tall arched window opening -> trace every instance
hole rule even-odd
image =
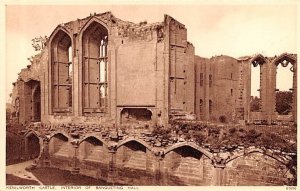
[[[96,22],[92,22],[84,31],[82,40],[83,44],[83,103],[84,109],[83,107],[84,112],[105,112],[107,105],[107,91],[108,87],[107,80],[107,71],[108,57],[107,52],[108,36],[108,32],[105,27],[100,24]]]
[[[251,62],[251,76],[250,80],[251,86],[251,92],[250,107],[250,111],[253,112],[259,112],[261,109],[261,94],[260,90],[261,82],[261,76],[262,78],[261,71],[262,73],[261,66],[266,62],[264,57],[260,55],[258,55],[252,59]]]
[[[72,42],[70,36],[61,30],[56,33],[51,43],[51,60],[52,82],[52,106],[53,112],[72,112]]]
[[[276,59],[274,64],[276,65],[276,112],[280,115],[291,115],[293,104],[293,66],[295,62],[296,61],[288,56],[283,56],[282,58]]]

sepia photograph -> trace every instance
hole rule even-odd
[[[5,84],[2,84],[5,103],[6,129],[1,139],[5,139],[5,162],[4,167],[6,188],[20,189],[24,186],[53,186],[62,189],[64,185],[75,189],[79,186],[134,186],[138,189],[142,186],[223,186],[252,186],[285,187],[297,190],[297,30],[298,6],[297,1],[280,1],[276,3],[229,1],[211,4],[194,1],[183,3],[167,1],[143,3],[139,1],[127,3],[112,3],[102,1],[90,3],[41,4],[24,2],[4,5],[4,26]]]

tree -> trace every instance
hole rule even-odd
[[[256,95],[253,99],[253,97],[251,97],[250,106],[250,111],[252,112],[256,112],[260,110],[260,97],[259,99]]]
[[[47,36],[42,37],[41,35],[40,37],[36,37],[33,39],[32,40],[32,45],[36,52],[37,51],[38,51],[42,50],[45,46],[45,44],[47,40]]]
[[[279,91],[277,92],[276,93],[276,111],[281,115],[287,115],[291,112],[292,106],[293,95],[291,91]]]

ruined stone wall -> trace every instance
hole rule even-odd
[[[44,113],[45,97],[45,81],[46,65],[48,60],[47,57],[48,55],[46,49],[44,49],[40,53],[30,59],[31,64],[27,66],[27,68],[21,70],[17,80],[14,84],[12,98],[12,103],[15,107],[15,101],[17,97],[19,100],[19,117],[18,122],[24,124],[32,121],[34,116],[34,97],[33,99],[34,92],[38,86],[40,87],[41,103],[41,112]]]
[[[13,88],[11,94],[11,119],[16,121],[17,123],[18,119],[18,115],[17,117],[19,110],[19,94],[17,86],[17,84],[15,81],[13,84]]]
[[[195,73],[195,105],[196,115],[198,120],[208,120],[209,118],[209,104],[208,106],[209,100],[209,79],[208,81],[209,76],[209,72],[206,71],[207,70],[209,71],[209,59],[200,57],[199,56],[195,56],[195,68],[196,66]]]
[[[228,56],[219,56],[206,59],[194,55],[194,46],[187,41],[187,28],[170,16],[165,15],[164,21],[150,24],[143,22],[137,24],[121,20],[113,16],[110,12],[95,14],[85,18],[58,25],[51,35],[41,53],[31,58],[31,65],[21,71],[13,92],[12,101],[19,97],[20,103],[20,123],[25,123],[36,119],[33,94],[38,83],[40,87],[40,110],[42,122],[59,123],[83,123],[120,124],[124,116],[128,119],[132,119],[140,125],[151,124],[167,125],[171,115],[184,116],[188,114],[196,113],[198,120],[205,120],[220,121],[220,116],[227,122],[242,122],[251,120],[250,110],[251,78],[251,63],[256,56],[239,59],[235,59]],[[260,93],[262,98],[259,118],[270,122],[276,119],[275,102],[276,67],[274,63],[285,58],[296,63],[295,56],[284,54],[277,58],[267,58],[260,56],[267,61],[261,65]],[[106,65],[105,72],[105,83],[99,82],[99,65],[105,60]],[[106,56],[97,58],[99,46],[104,47]],[[66,62],[67,53],[66,49],[69,45],[72,48],[70,62]],[[57,85],[56,78],[64,80],[69,74],[71,82],[67,80]],[[294,94],[293,114],[295,119],[296,107],[296,94]],[[91,37],[94,33],[103,37],[105,48],[96,35]],[[61,103],[67,108],[54,108],[56,103]],[[66,66],[70,63],[71,73],[67,74]],[[63,67],[56,67],[57,63],[63,63]],[[86,106],[89,102],[93,102],[92,106]],[[292,80],[296,83],[296,74]],[[58,70],[62,76],[57,77]],[[127,109],[132,110],[128,115]],[[133,114],[143,113],[139,116]],[[296,85],[292,88],[296,90]],[[150,120],[148,115],[150,111]]]
[[[238,85],[237,80],[238,82],[239,66],[236,59],[226,56],[222,56],[218,57],[215,57],[211,59],[213,69],[212,86],[212,111],[211,120],[219,121],[221,116],[224,116],[226,121],[234,121],[236,116],[235,110],[237,101]]]
[[[198,145],[193,142],[180,141],[176,143],[169,143],[164,146],[143,141],[139,134],[134,137],[129,135],[116,138],[103,132],[99,133],[86,133],[77,138],[73,138],[75,135],[64,132],[53,132],[49,131],[45,137],[44,132],[36,133],[32,130],[27,133],[37,136],[42,139],[39,160],[39,166],[45,166],[63,169],[78,173],[117,184],[140,185],[166,185],[164,186],[185,185],[201,186],[244,185],[250,186],[257,185],[284,185],[291,184],[291,180],[295,178],[292,172],[295,168],[292,158],[294,153],[284,153],[277,150],[265,149],[267,148],[259,149],[252,147],[247,148],[240,146],[233,150],[229,151],[214,149],[209,149]],[[34,136],[27,136],[27,143],[29,143]]]
[[[164,49],[163,42],[158,42],[156,31],[150,31],[148,35],[142,40],[135,37],[126,38],[122,39],[122,44],[119,45],[116,55],[117,64],[116,75],[116,91],[118,115],[126,108],[146,108],[152,112],[152,120],[156,121],[157,115],[159,111],[163,112],[163,106],[162,101],[164,100],[163,96],[164,88],[163,53]]]
[[[188,43],[186,51],[186,57],[187,61],[185,64],[185,68],[184,68],[186,75],[185,86],[186,84],[186,93],[185,91],[186,97],[185,104],[186,108],[185,111],[195,114],[195,66],[195,62],[194,58],[195,52],[194,48],[192,44]]]
[[[225,170],[224,185],[235,186],[244,186],[248,185],[257,186],[283,185],[287,183],[289,177],[291,179],[291,174],[285,165],[274,159],[269,156],[258,153],[252,153],[246,156],[242,156],[232,161],[227,164]]]
[[[86,140],[91,137],[87,137],[84,141],[79,144],[78,151],[78,161],[79,165],[80,173],[88,176],[97,178],[101,179],[105,179],[108,175],[108,168],[109,162],[111,159],[111,155],[108,151],[107,147],[100,142],[97,145],[92,143]],[[101,158],[101,161],[98,160]]]
[[[167,37],[169,42],[168,46],[169,50],[169,83],[170,87],[169,89],[170,109],[176,110],[180,110],[192,113],[194,113],[194,98],[195,86],[194,88],[195,81],[194,74],[195,76],[194,52],[194,48],[191,44],[187,42],[187,30],[184,25],[170,17],[167,18],[168,30]]]
[[[120,183],[128,184],[133,185],[151,185],[155,184],[154,174],[154,170],[155,160],[152,152],[143,145],[137,142],[133,141],[124,144],[117,149],[116,154],[116,181],[120,181]]]
[[[204,120],[206,119],[214,121],[220,121],[220,117],[224,117],[225,122],[235,121],[237,115],[236,110],[238,107],[238,97],[240,94],[240,89],[244,87],[239,86],[240,74],[240,66],[236,59],[226,56],[220,56],[216,57],[212,57],[211,59],[206,59],[198,57],[194,57],[197,63],[196,76],[196,98],[197,118]],[[202,108],[200,113],[200,105]],[[204,82],[199,82],[202,80]],[[202,104],[199,103],[202,101]]]
[[[249,64],[249,61],[250,57],[246,57],[238,59],[238,62],[240,70],[238,76],[238,86],[239,88],[237,94],[237,112],[236,110],[237,116],[237,120],[241,121],[249,121],[250,119],[250,108],[251,88],[251,64]]]
[[[67,34],[71,37],[72,47],[75,50],[72,61],[73,69],[72,73],[74,77],[72,83],[72,90],[73,94],[71,111],[63,113],[53,112],[51,107],[52,103],[51,86],[51,81],[48,82],[48,95],[49,103],[45,103],[45,108],[48,110],[47,121],[54,122],[63,122],[74,121],[79,122],[98,121],[101,123],[121,123],[121,114],[124,109],[144,108],[152,113],[152,121],[166,124],[168,120],[168,108],[166,104],[166,99],[169,91],[166,88],[168,71],[165,63],[166,61],[165,45],[163,33],[164,29],[163,23],[158,23],[148,24],[144,22],[137,24],[126,22],[116,18],[110,13],[104,13],[64,24],[57,27],[51,36],[49,42],[49,47],[55,39],[55,35],[62,32]],[[102,111],[93,110],[86,112],[82,101],[87,99],[84,93],[84,86],[83,76],[87,72],[83,67],[85,57],[83,47],[86,46],[83,41],[84,35],[84,31],[94,25],[102,26],[108,30],[108,38],[107,53],[108,57],[107,70],[107,81],[108,85],[107,100],[107,107]],[[47,79],[52,79],[51,72],[46,74]],[[48,66],[50,72],[51,70],[51,57]]]
[[[164,159],[164,177],[166,181],[165,185],[192,185],[196,186],[203,185],[201,186],[213,184],[213,174],[214,168],[209,158],[196,150],[189,147],[182,147],[174,150],[169,153],[167,153]]]

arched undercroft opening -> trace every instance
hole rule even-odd
[[[67,33],[62,30],[59,30],[54,37],[51,43],[51,58],[52,90],[52,108],[53,112],[71,112],[72,110],[72,56],[72,41],[70,37]]]
[[[26,139],[26,145],[25,145],[27,153],[26,152],[28,159],[33,159],[38,157],[40,153],[40,145],[39,138],[34,134],[32,133],[24,139]]]
[[[275,60],[274,64],[276,65],[276,93],[275,97],[276,101],[275,104],[275,108],[276,112],[280,115],[279,117],[280,119],[291,120],[292,116],[293,100],[293,80],[294,74],[293,69],[295,61],[287,56],[283,56],[283,57],[276,60]]]
[[[266,155],[259,152],[254,152],[246,155],[241,156],[233,160],[226,164],[226,168],[224,168],[225,172],[227,175],[224,184],[232,186],[268,186],[285,185],[289,178],[292,179],[293,177],[288,168],[283,164],[277,160],[271,157]]]
[[[142,170],[146,170],[147,156],[147,151],[148,151],[146,147],[140,143],[136,141],[131,141],[124,144],[120,147],[118,148],[117,153],[116,160],[117,166],[119,166],[121,168],[126,168]]]
[[[199,151],[189,146],[184,146],[177,148],[166,154],[165,159],[165,164],[168,170],[167,170],[168,180],[169,181],[168,185],[195,185],[200,184],[203,179],[204,169],[204,165],[203,154]]]
[[[121,112],[121,123],[129,123],[144,122],[151,121],[152,117],[152,112],[149,110],[145,108],[124,108]]]
[[[87,138],[79,144],[79,151],[78,156],[79,160],[85,160],[90,161],[99,162],[103,161],[103,157],[106,153],[104,150],[103,143],[98,139],[92,136]]]
[[[85,30],[83,33],[82,41],[83,57],[83,100],[84,112],[105,112],[108,104],[107,98],[108,94],[107,72],[108,64],[108,56],[107,52],[108,38],[108,31],[104,26],[94,20]]]
[[[40,84],[38,84],[33,93],[32,98],[32,111],[33,109],[32,113],[33,115],[32,117],[32,121],[36,122],[41,121],[41,93]]]
[[[50,155],[59,156],[67,157],[69,156],[70,146],[68,143],[68,138],[64,135],[60,133],[58,133],[51,138],[49,142],[49,153]]]

